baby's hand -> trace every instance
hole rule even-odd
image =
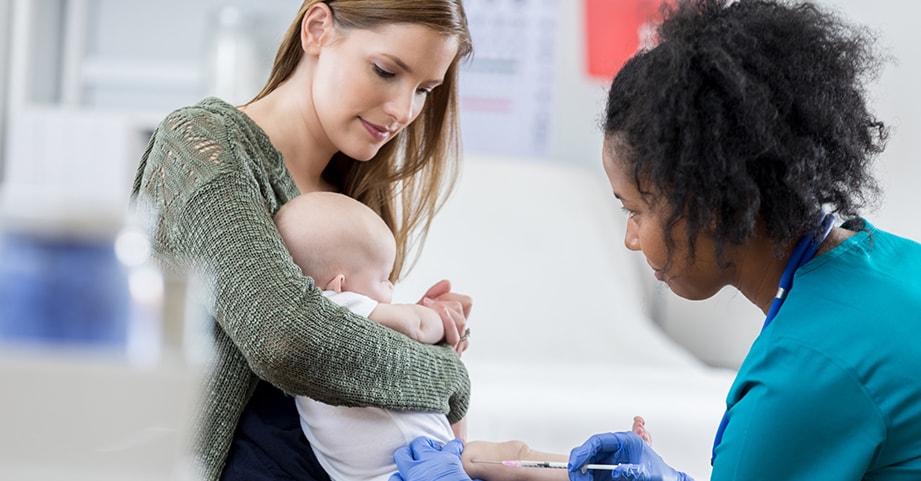
[[[651,445],[652,440],[651,433],[645,429],[645,420],[639,416],[635,416],[633,424],[632,431],[641,437],[647,444]]]

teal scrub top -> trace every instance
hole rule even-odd
[[[921,481],[921,244],[876,229],[864,220],[863,229],[837,247],[805,264],[796,272],[791,290],[773,322],[758,336],[742,365],[727,397],[728,423],[714,461],[711,480],[830,480]]]

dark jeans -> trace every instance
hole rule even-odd
[[[221,477],[221,481],[331,481],[319,463],[301,429],[294,399],[268,383],[261,381],[246,407],[236,430],[225,467]]]

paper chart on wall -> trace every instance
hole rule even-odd
[[[555,50],[559,13],[559,0],[468,0],[464,2],[474,46],[474,57],[462,66],[460,76],[460,113],[465,152],[530,157],[546,157],[551,145],[551,116],[555,77]]]

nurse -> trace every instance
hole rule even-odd
[[[889,130],[869,109],[865,84],[878,68],[870,34],[811,4],[763,1],[684,0],[667,11],[654,47],[636,54],[617,75],[610,88],[604,123],[603,164],[614,194],[628,215],[625,247],[643,254],[657,279],[682,298],[708,299],[725,286],[733,286],[766,314],[765,326],[745,359],[728,394],[726,415],[716,432],[711,480],[921,480],[921,384],[917,377],[921,349],[921,245],[877,228],[858,214],[878,193],[870,162],[884,149]],[[689,477],[670,466],[633,432],[596,434],[569,454],[570,480],[683,480]],[[455,466],[451,453],[415,442],[395,455],[404,480],[468,480]],[[622,464],[616,471],[581,471],[587,463]],[[674,401],[678,410],[682,394],[676,391]]]

